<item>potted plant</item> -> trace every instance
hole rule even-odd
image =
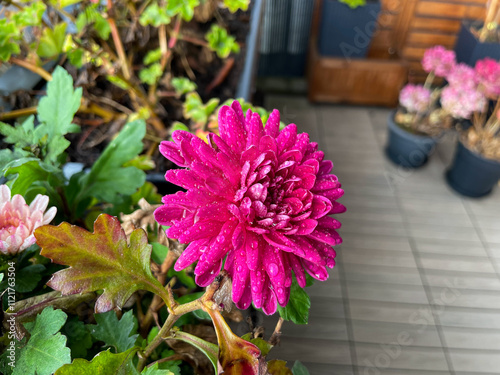
[[[386,148],[386,153],[390,160],[399,165],[409,168],[416,168],[426,164],[428,156],[434,148],[437,141],[443,130],[451,127],[451,119],[447,112],[440,108],[439,103],[441,89],[431,87],[436,77],[447,77],[452,73],[455,67],[455,54],[441,46],[429,48],[425,53],[422,62],[423,68],[428,74],[424,85],[407,84],[400,92],[400,108],[394,111],[388,119],[388,140]]]
[[[455,48],[458,63],[463,62],[469,65],[474,66],[477,61],[488,56],[495,59],[500,59],[500,30],[498,26],[500,19],[500,0],[491,0],[488,5],[486,17],[484,23],[480,22],[464,21],[459,32]]]
[[[379,0],[323,0],[319,33],[319,53],[324,56],[334,56],[348,58],[365,58],[368,52],[372,36],[376,29],[378,15],[381,9],[381,4]]]
[[[500,178],[500,62],[486,57],[476,63],[474,74],[457,92],[443,90],[442,97],[442,102],[455,117],[470,117],[472,125],[459,127],[460,135],[454,162],[446,174],[446,179],[452,188],[463,195],[471,197],[480,197],[489,194]],[[467,107],[464,113],[463,107]]]

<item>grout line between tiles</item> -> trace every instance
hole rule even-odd
[[[478,225],[477,226],[477,221],[475,215],[470,208],[468,202],[464,202],[464,206],[466,211],[469,216],[473,226],[482,244],[491,263],[500,281],[500,264],[494,261],[494,257],[491,251],[490,247]]]

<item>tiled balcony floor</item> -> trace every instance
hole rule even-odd
[[[306,364],[312,375],[335,374],[381,375],[500,374],[500,188],[491,196],[478,200],[467,199],[457,195],[447,187],[442,175],[454,155],[453,135],[440,144],[428,164],[419,170],[409,171],[396,167],[387,161],[383,152],[386,136],[387,109],[309,104],[305,98],[277,96],[267,97],[266,107],[279,109],[285,122],[294,122],[314,140],[334,163],[335,170],[346,192],[341,201],[349,210],[338,217],[344,223],[340,231],[345,243],[338,247],[337,266],[332,270],[330,280],[310,287],[312,304],[309,326],[295,326],[288,322],[283,325],[282,345],[271,352],[273,357],[293,362],[297,359]],[[269,335],[277,320],[275,316],[263,321]]]

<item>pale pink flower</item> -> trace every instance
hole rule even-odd
[[[431,102],[431,91],[427,89],[420,85],[408,84],[401,90],[399,98],[400,103],[407,111],[411,113],[420,112],[425,112],[428,108]]]
[[[26,204],[25,200],[21,195],[17,194],[11,198],[11,191],[7,185],[0,185],[0,253],[7,255],[14,255],[34,244],[35,240],[33,233],[35,229],[43,225],[49,224],[55,216],[57,210],[54,206],[45,212],[50,199],[44,195],[37,195],[29,206]]]
[[[490,58],[485,58],[485,59],[477,61],[475,68],[481,88],[485,95],[491,98],[497,98],[500,94],[500,63],[497,61]]]
[[[441,102],[442,108],[446,111],[453,117],[459,119],[470,119],[474,112],[480,112],[484,110],[487,101],[482,93],[472,88],[448,86],[449,87],[444,88],[441,95]]]
[[[326,280],[328,276],[327,268],[335,266],[335,252],[332,246],[340,244],[342,240],[337,231],[341,223],[327,215],[345,212],[345,207],[337,201],[344,193],[336,176],[332,174],[333,162],[324,159],[324,153],[318,150],[318,143],[310,142],[308,133],[298,133],[296,124],[291,124],[279,131],[280,117],[278,110],[273,110],[264,128],[260,115],[248,110],[245,116],[238,101],[234,101],[231,106],[224,106],[219,110],[218,119],[220,135],[210,134],[208,144],[189,132],[176,130],[172,135],[174,142],[161,142],[160,149],[163,155],[184,169],[168,170],[166,180],[188,190],[165,196],[161,207],[154,212],[158,223],[169,227],[167,235],[189,245],[176,262],[175,270],[179,271],[198,261],[194,271],[197,285],[208,286],[224,267],[232,280],[232,299],[240,309],[246,309],[252,303],[267,314],[275,313],[278,305],[284,306],[288,303],[294,273],[300,288],[306,285],[306,272],[318,280]]]
[[[441,77],[446,77],[452,69],[456,63],[456,56],[454,51],[448,50],[442,46],[436,46],[426,50],[423,57],[422,64],[424,70],[428,73],[433,72],[436,76]]]
[[[460,64],[455,65],[446,78],[448,82],[451,86],[460,87],[464,87],[473,89],[477,87],[477,82],[478,78],[475,70],[469,66],[463,63],[458,63]]]

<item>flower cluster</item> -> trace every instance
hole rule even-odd
[[[0,185],[0,253],[7,255],[14,255],[34,244],[35,240],[33,233],[35,229],[43,225],[49,224],[55,216],[57,211],[54,206],[45,212],[50,199],[43,195],[37,195],[30,205],[28,206],[22,196],[17,194],[11,198],[11,191],[7,185]]]
[[[490,58],[486,58],[477,62],[475,67],[475,71],[477,75],[477,79],[480,84],[481,88],[486,96],[492,99],[497,99],[500,95],[500,63],[497,61]]]
[[[344,212],[346,207],[335,201],[344,194],[337,177],[330,173],[333,167],[332,161],[324,160],[324,155],[306,133],[297,133],[297,125],[291,124],[280,131],[280,116],[277,110],[273,110],[264,128],[259,114],[248,110],[245,116],[238,101],[234,101],[231,106],[221,107],[218,116],[220,136],[213,134],[208,135],[208,144],[189,132],[175,131],[172,135],[174,142],[161,142],[160,150],[165,157],[184,169],[167,171],[166,180],[188,190],[163,197],[164,205],[155,211],[155,218],[161,225],[170,226],[167,235],[189,245],[176,262],[175,269],[181,270],[198,260],[194,270],[196,283],[201,286],[209,285],[224,266],[232,280],[232,299],[240,309],[246,309],[252,303],[267,314],[275,313],[278,303],[284,307],[289,301],[293,272],[301,288],[306,285],[305,271],[318,280],[326,280],[328,276],[327,267],[332,268],[335,264],[335,252],[332,246],[341,243],[341,238],[336,231],[341,223],[327,215]]]
[[[411,113],[417,113],[426,111],[431,103],[431,91],[421,85],[407,84],[400,92],[399,100],[401,105],[406,108],[407,111]]]
[[[469,89],[476,89],[477,85],[478,78],[475,70],[469,66],[463,63],[459,63],[453,67],[453,68],[446,77],[446,79],[450,86],[463,87]]]
[[[428,73],[432,73],[438,77],[446,77],[454,67],[456,63],[456,56],[454,51],[448,50],[442,46],[436,46],[426,50],[423,57],[422,64],[424,70]]]
[[[441,96],[441,105],[445,111],[455,118],[460,119],[469,119],[474,112],[478,112],[483,110],[486,104],[486,98],[478,91],[474,88],[463,86],[465,87],[453,86],[450,85],[443,89]]]

